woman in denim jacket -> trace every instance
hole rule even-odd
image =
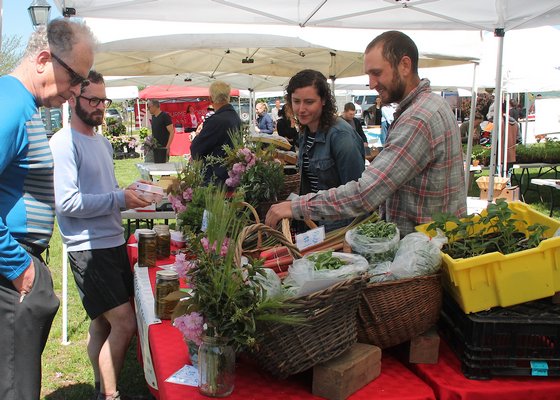
[[[287,87],[287,100],[291,105],[300,128],[298,166],[301,176],[300,195],[336,187],[359,178],[365,168],[363,143],[360,137],[348,123],[341,118],[336,116],[336,105],[327,80],[321,72],[313,70],[302,70],[291,78]],[[319,225],[324,225],[327,231],[347,225],[350,219],[327,224],[317,221]]]

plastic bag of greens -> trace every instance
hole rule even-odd
[[[301,296],[328,287],[338,282],[358,275],[368,270],[368,262],[361,255],[328,251],[308,254],[302,258],[294,261],[293,265],[289,267],[287,276],[283,284],[299,288],[296,295]]]
[[[391,266],[391,273],[398,279],[429,275],[433,274],[439,271],[442,262],[441,251],[443,244],[447,243],[447,238],[440,230],[435,237],[431,238],[423,233],[417,232],[411,233],[405,236],[401,241],[393,262]]]
[[[396,224],[383,221],[370,222],[362,224],[346,232],[345,239],[352,249],[353,252],[361,255],[366,258],[371,266],[387,261],[392,261],[398,248],[400,237],[400,233]]]

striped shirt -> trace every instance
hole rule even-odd
[[[463,160],[460,133],[454,116],[449,106],[439,95],[431,93],[429,80],[422,80],[419,84],[400,104],[396,112],[383,150],[366,169],[359,180],[350,182],[337,188],[308,194],[292,200],[292,212],[295,219],[338,219],[356,216],[379,209],[386,220],[396,223],[402,235],[412,232],[415,226],[431,221],[434,212],[449,212],[462,217],[466,212],[466,190],[464,182]]]
[[[3,111],[0,123],[0,143],[3,143],[0,153],[0,260],[0,274],[10,280],[17,278],[29,265],[31,258],[18,242],[26,243],[39,248],[46,248],[52,234],[54,218],[53,162],[44,126],[32,95],[19,80],[11,76],[0,77],[0,107]]]
[[[310,170],[309,165],[310,165],[309,158],[309,152],[314,143],[315,137],[314,135],[308,135],[305,142],[304,147],[305,145],[305,150],[303,154],[302,163],[302,170],[305,175],[309,181],[310,191],[316,193],[318,190],[318,182],[319,180],[317,175]]]

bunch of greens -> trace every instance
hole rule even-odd
[[[365,236],[369,238],[391,238],[396,235],[397,229],[396,224],[388,222],[382,221],[378,221],[376,222],[370,222],[359,225],[356,230],[359,235]]]
[[[346,264],[344,261],[337,257],[333,256],[333,251],[325,251],[327,252],[322,252],[311,255],[307,258],[315,264],[315,270],[333,270],[338,269]]]

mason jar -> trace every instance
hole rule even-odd
[[[180,286],[178,272],[167,270],[161,270],[156,272],[156,276],[155,287],[156,285],[155,296],[154,311],[157,318],[162,319],[170,319],[173,311],[178,302],[179,301],[169,301],[164,298],[169,294],[178,291]]]
[[[142,232],[139,234],[138,247],[138,267],[156,267],[156,233],[152,231],[150,232]]]

